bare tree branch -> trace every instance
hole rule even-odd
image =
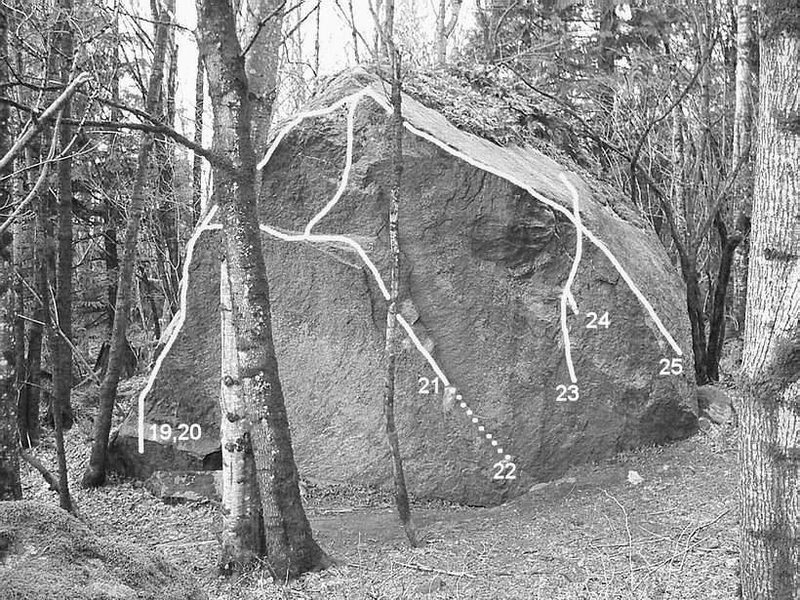
[[[96,128],[119,129],[127,129],[141,131],[148,133],[162,134],[168,137],[206,159],[211,165],[230,171],[235,170],[234,165],[209,149],[193,141],[171,128],[161,123],[155,118],[143,111],[108,99],[96,98],[98,102],[129,112],[136,116],[148,121],[148,123],[127,122],[106,120],[86,120],[64,119],[65,124]],[[6,98],[0,98],[0,103],[4,103],[32,115],[32,119],[41,122],[48,120],[44,113],[37,115],[37,111],[30,107]]]
[[[38,177],[34,185],[25,198],[19,204],[0,227],[0,234],[6,231],[14,221],[18,215],[22,213],[36,196],[47,177],[49,166],[53,161],[59,141],[59,125],[61,121],[62,112],[59,110],[58,116],[52,137],[50,148],[46,159],[43,164]]]
[[[735,182],[742,167],[748,160],[750,149],[750,142],[740,155],[735,165],[733,170],[729,175],[710,207],[707,215],[705,219],[697,229],[694,236],[689,241],[690,246],[693,246],[701,241],[705,237],[721,207],[723,200],[727,197],[728,193]]]
[[[260,20],[252,37],[243,50],[241,56],[245,57],[256,41],[262,30],[270,20],[284,14],[284,10],[286,5],[286,0],[284,0],[281,4],[274,9],[269,15]],[[288,10],[285,15],[301,6],[302,2],[300,2],[295,6]]]
[[[53,117],[70,97],[75,93],[78,87],[92,79],[88,73],[82,73],[75,78],[53,102],[49,107],[42,112],[39,119],[32,118],[27,125],[25,130],[5,155],[0,160],[0,170],[7,166],[10,161],[30,142],[31,138],[41,130],[45,122]]]

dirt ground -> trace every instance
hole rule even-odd
[[[573,469],[559,482],[535,487],[531,492],[503,506],[489,509],[414,503],[414,518],[422,544],[410,549],[387,494],[373,490],[308,488],[306,504],[317,541],[339,564],[323,572],[310,574],[283,587],[272,584],[264,571],[255,571],[235,583],[218,577],[215,567],[219,521],[217,506],[209,502],[168,506],[155,499],[137,482],[116,480],[100,490],[81,490],[77,484],[88,459],[90,426],[87,420],[78,424],[68,435],[69,462],[75,499],[84,518],[100,533],[122,535],[134,543],[160,550],[180,567],[196,577],[213,600],[298,599],[585,599],[710,600],[735,598],[737,558],[735,432],[715,428],[683,442],[619,455],[614,459]],[[23,466],[25,498],[58,503],[35,471]],[[37,455],[54,466],[52,439],[46,438]],[[636,484],[629,482],[629,471],[635,471],[642,480]]]

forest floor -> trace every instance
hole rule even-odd
[[[78,483],[89,457],[91,428],[87,409],[78,408],[79,423],[69,432],[67,440],[72,492],[83,517],[100,534],[120,535],[141,546],[162,551],[178,566],[197,577],[212,600],[299,599],[585,599],[710,600],[735,598],[737,580],[736,471],[735,431],[716,428],[679,443],[621,454],[606,461],[574,468],[557,482],[533,487],[531,492],[497,508],[475,508],[414,503],[414,518],[422,544],[410,549],[387,493],[346,487],[307,490],[306,509],[317,540],[338,565],[284,586],[273,585],[264,571],[256,571],[233,583],[216,575],[220,521],[217,505],[209,502],[166,505],[151,495],[138,481],[114,480],[99,490],[81,490]],[[58,503],[38,473],[23,464],[24,497]],[[43,461],[55,465],[52,436],[46,437],[36,453]],[[636,471],[643,481],[635,484],[628,481],[629,471]]]

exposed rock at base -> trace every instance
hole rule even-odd
[[[30,501],[0,502],[0,539],[6,540],[5,548],[0,555],[0,600],[206,600],[207,596],[191,577],[182,573],[157,552],[139,547],[120,539],[113,539],[97,535],[85,524],[58,507]]]
[[[528,490],[534,483],[560,477],[571,465],[604,458],[620,450],[661,443],[687,436],[695,430],[697,409],[683,286],[656,236],[620,195],[609,199],[605,187],[583,181],[537,151],[498,147],[454,128],[439,115],[404,96],[403,113],[408,123],[440,141],[449,151],[409,132],[404,139],[404,183],[401,191],[400,244],[402,251],[401,310],[472,412],[443,399],[441,381],[419,393],[421,377],[434,381],[436,374],[407,339],[398,358],[397,425],[409,489],[417,496],[487,506]],[[386,303],[375,280],[353,249],[340,243],[285,242],[263,234],[263,248],[269,272],[273,333],[300,475],[322,483],[391,486],[392,474],[382,415]],[[199,237],[189,267],[186,317],[146,396],[146,454],[136,453],[137,413],[132,411],[110,449],[113,468],[144,479],[155,470],[220,468],[218,396],[220,384],[219,319],[219,230],[208,230]],[[264,172],[260,211],[262,223],[298,233],[336,193],[346,155],[346,108],[306,121],[284,137]],[[342,234],[360,243],[387,281],[389,265],[387,211],[391,177],[389,124],[383,109],[367,97],[355,112],[353,160],[349,184],[340,201],[313,231]],[[558,402],[559,386],[570,386],[561,321],[561,296],[576,253],[576,231],[566,215],[572,213],[572,197],[559,175],[564,173],[577,188],[582,223],[611,251],[684,351],[681,374],[658,374],[677,355],[608,257],[590,239],[583,238],[582,258],[571,290],[580,312],[566,316],[580,399]],[[317,110],[366,85],[383,95],[381,83],[342,77],[307,108]],[[159,441],[151,426],[201,423],[202,438]],[[487,434],[514,460],[516,479],[496,479],[498,455]],[[539,201],[528,189],[549,199],[560,211]],[[596,322],[608,311],[609,327]]]
[[[718,425],[736,425],[737,421],[737,415],[731,398],[721,388],[711,385],[697,387],[697,398],[701,416]]]
[[[144,482],[145,488],[155,496],[168,504],[175,504],[185,502],[194,502],[206,500],[220,500],[222,493],[222,471],[156,471]]]

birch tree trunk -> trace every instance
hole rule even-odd
[[[199,44],[208,77],[210,96],[214,113],[214,152],[229,158],[236,168],[233,172],[217,168],[214,173],[215,193],[222,217],[226,257],[232,294],[240,383],[250,428],[265,526],[265,562],[275,580],[280,581],[329,565],[330,561],[314,540],[301,502],[298,473],[294,460],[287,414],[285,409],[272,336],[268,281],[261,245],[255,190],[255,156],[252,149],[250,97],[242,52],[236,33],[235,18],[230,3],[224,0],[197,0]]]
[[[221,420],[222,475],[223,479],[221,552],[219,565],[222,572],[227,574],[241,572],[245,566],[253,564],[264,552],[264,532],[257,478],[250,435],[247,406],[243,397],[240,381],[238,358],[233,320],[233,310],[228,270],[223,260],[220,271],[221,356],[222,360],[220,400]]]
[[[106,473],[107,450],[112,414],[126,346],[126,335],[131,301],[134,269],[136,257],[138,234],[144,205],[145,191],[150,173],[149,159],[154,139],[153,133],[147,132],[143,134],[137,159],[137,170],[129,205],[123,245],[122,263],[117,288],[116,307],[112,329],[108,365],[99,390],[100,406],[95,420],[94,437],[89,465],[82,479],[82,487],[98,487],[104,484]],[[162,18],[156,28],[154,48],[153,67],[149,79],[145,110],[148,114],[154,114],[160,92],[169,23],[167,18]]]
[[[223,526],[220,565],[222,572],[237,573],[264,553],[265,545],[262,507],[250,429],[252,416],[248,412],[239,381],[239,368],[236,347],[236,335],[231,312],[226,314],[223,309],[222,336],[223,375],[220,399],[222,411],[221,442],[223,454]],[[267,137],[278,80],[279,61],[284,5],[282,0],[243,0],[237,10],[237,29],[240,47],[244,48],[248,96],[250,103],[250,133],[253,150],[258,156],[266,151]],[[227,264],[224,268],[221,306],[233,306]],[[215,185],[215,201],[222,203],[222,197],[227,191]],[[255,173],[253,190],[258,190],[260,185],[260,173]]]
[[[797,4],[761,0],[761,53],[757,159],[745,337],[743,360],[743,401],[740,424],[740,526],[740,581],[743,600],[794,600],[800,589],[800,178],[800,95],[797,84],[800,79],[800,9]]]

